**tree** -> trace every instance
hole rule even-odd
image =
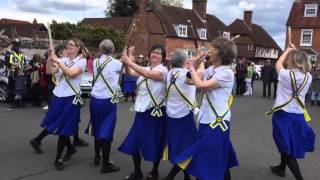
[[[110,0],[107,5],[108,7],[105,12],[105,14],[107,17],[112,16],[110,17],[115,17],[119,16],[123,17],[132,16],[139,8],[138,0]]]
[[[53,39],[60,40],[66,40],[73,37],[80,39],[84,42],[86,46],[98,47],[99,43],[104,39],[108,38],[114,42],[115,48],[116,50],[120,51],[123,49],[124,45],[125,37],[124,33],[114,30],[114,29],[103,26],[97,25],[91,26],[87,26],[79,24],[63,23],[58,23],[54,21],[53,21],[50,27],[52,31],[52,35]]]

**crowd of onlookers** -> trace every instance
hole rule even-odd
[[[47,55],[45,54],[42,56],[38,54],[34,54],[32,58],[28,63],[24,71],[20,72],[19,76],[17,76],[15,83],[15,96],[22,96],[17,98],[22,100],[15,105],[19,107],[24,107],[24,99],[32,99],[34,106],[41,106],[43,101],[47,102],[43,109],[48,109],[47,103],[49,104],[53,88],[54,88],[56,80],[50,75],[46,75],[46,63]],[[262,97],[275,98],[276,94],[278,79],[276,71],[270,60],[266,60],[263,66],[258,66],[244,58],[240,58],[230,67],[234,70],[236,80],[234,86],[233,94],[237,96],[249,96],[253,95],[254,85],[254,80],[261,80],[262,84]],[[320,106],[320,65],[316,66],[314,63],[312,73],[313,81],[309,91],[306,97],[306,101],[312,105],[316,105]],[[119,81],[120,86],[126,103],[131,98],[132,103],[135,99],[136,78],[127,75],[123,75]],[[93,62],[95,56],[87,50],[83,55],[87,60],[87,72],[92,74]],[[135,62],[143,66],[147,66],[148,62],[142,55],[139,55]]]
[[[248,61],[244,59],[238,59],[237,62],[232,65],[232,68],[234,71],[236,79],[233,94],[239,96],[247,95],[248,96],[253,95],[254,81],[259,79],[262,83],[262,97],[267,98],[276,97],[277,86],[278,82],[278,76],[274,66],[270,60],[266,60],[263,66],[259,70],[260,66],[256,66],[253,62]],[[320,106],[320,66],[313,62],[313,67],[311,72],[313,79],[311,86],[307,94],[306,98],[306,102],[309,103],[313,106],[315,105]]]

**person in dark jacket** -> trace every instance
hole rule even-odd
[[[271,94],[271,86],[273,74],[273,69],[271,65],[271,61],[269,60],[268,59],[263,67],[262,66],[261,75],[263,83],[263,97],[266,97],[266,88],[268,88],[268,98],[270,98]]]
[[[246,84],[245,79],[247,75],[247,66],[245,62],[244,63],[245,59],[239,59],[238,64],[236,66],[236,74],[237,90],[237,94],[238,96],[242,96],[246,91]]]
[[[30,80],[31,78],[31,88],[33,103],[34,106],[41,106],[41,98],[40,81],[40,74],[41,56],[38,54],[34,54],[33,58],[30,62],[28,68],[31,73]]]

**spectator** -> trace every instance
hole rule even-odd
[[[265,64],[262,68],[261,72],[261,76],[263,83],[263,97],[266,97],[266,88],[268,88],[268,98],[270,98],[271,94],[271,86],[273,70],[271,66],[271,61],[269,60],[267,60]]]
[[[34,54],[33,58],[32,59],[29,64],[28,68],[31,74],[30,76],[31,84],[31,92],[32,94],[33,106],[41,106],[41,99],[40,82],[40,74],[41,56],[38,54]]]
[[[274,66],[272,69],[272,81],[274,84],[273,88],[274,86],[274,97],[273,95],[274,99],[276,98],[276,94],[278,83],[278,72],[277,74],[276,69]]]
[[[246,84],[246,88],[247,90],[245,94],[245,95],[249,95],[249,96],[253,94],[252,89],[252,84],[251,86],[252,78],[254,70],[253,64],[251,62],[247,62],[247,75],[245,80]]]
[[[318,107],[319,105],[320,107],[320,64],[318,67],[314,67],[311,73],[312,74],[312,78],[313,80],[310,88],[311,94],[311,104],[313,107],[316,103]]]
[[[137,78],[126,74],[124,74],[123,77],[123,89],[125,96],[125,102],[129,101],[128,100],[128,97],[131,96],[132,100],[133,103],[135,100],[135,96],[136,84]]]
[[[242,96],[245,92],[246,90],[246,86],[245,79],[247,75],[247,66],[244,61],[246,60],[244,59],[239,59],[238,64],[236,66],[236,73],[237,89],[237,94],[238,96]]]

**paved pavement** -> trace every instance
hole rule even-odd
[[[93,138],[82,133],[80,136],[90,142],[90,147],[78,148],[78,153],[66,165],[66,169],[60,172],[55,170],[53,164],[53,160],[55,156],[57,140],[55,136],[49,136],[43,142],[44,154],[35,154],[29,144],[29,140],[41,131],[39,125],[46,112],[39,108],[29,107],[22,109],[7,110],[5,104],[0,104],[0,180],[85,180],[89,179],[102,180],[108,179],[113,180],[119,180],[131,172],[133,168],[130,157],[117,151],[117,149],[125,137],[132,123],[133,114],[128,111],[131,103],[121,103],[118,107],[118,120],[111,155],[112,160],[117,164],[121,166],[121,172],[110,174],[100,174],[99,169],[93,166]],[[273,105],[273,99],[261,98],[261,82],[257,82],[256,86],[255,96],[247,97],[235,98],[234,104],[232,108],[232,140],[238,156],[241,165],[231,170],[233,180],[275,180],[279,179],[287,180],[294,179],[291,173],[288,170],[286,178],[279,178],[271,174],[269,170],[270,165],[278,162],[279,157],[272,138],[272,134],[271,121],[265,118],[263,114]],[[305,160],[299,160],[302,172],[306,180],[315,180],[319,179],[320,171],[320,155],[319,146],[317,146],[316,151],[307,155]],[[317,134],[320,134],[320,125],[319,121],[320,113],[320,107],[309,107],[309,111],[313,119],[311,124]],[[87,124],[89,119],[89,112],[88,105],[82,109],[81,115],[82,119],[81,130],[83,130]],[[168,162],[162,162],[160,166],[160,172],[163,177],[167,173],[171,166]],[[152,164],[143,162],[143,168],[144,172],[148,172]],[[176,179],[183,179],[180,174]]]

